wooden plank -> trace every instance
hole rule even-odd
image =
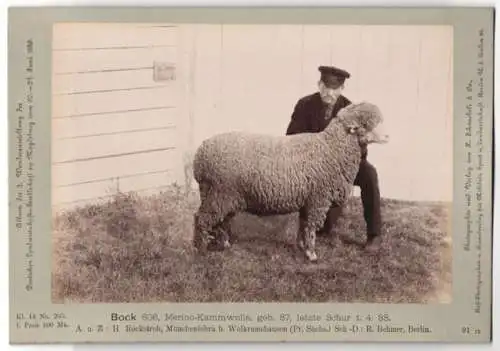
[[[450,29],[445,27],[425,27],[420,31],[421,39],[418,74],[419,78],[417,114],[418,123],[412,123],[412,133],[408,139],[408,143],[415,146],[408,151],[414,162],[415,171],[412,176],[412,181],[415,185],[411,191],[423,193],[427,196],[445,200],[451,200],[453,177],[453,139],[446,129],[452,127],[452,117],[449,112],[451,101],[446,100],[449,87],[449,52],[451,48],[451,40],[447,33]],[[424,194],[414,194],[413,196],[421,196]],[[426,141],[421,143],[424,136]]]
[[[258,101],[272,101],[273,111],[290,107],[291,103],[279,97],[284,86],[288,89],[296,83],[294,72],[302,73],[302,96],[317,90],[316,83],[319,77],[317,66],[330,63],[347,69],[353,74],[346,84],[346,96],[355,100],[368,100],[378,104],[386,118],[386,126],[391,136],[390,144],[382,146],[370,146],[369,158],[379,171],[383,196],[406,199],[439,199],[447,196],[439,189],[429,190],[425,183],[439,184],[449,169],[440,163],[440,159],[448,157],[445,152],[431,152],[431,146],[417,147],[424,140],[436,144],[437,136],[442,138],[441,143],[451,138],[451,120],[445,116],[451,115],[451,102],[450,67],[450,40],[452,34],[444,34],[438,27],[408,26],[377,26],[366,28],[355,26],[304,26],[302,46],[302,61],[296,62],[294,57],[295,46],[289,42],[285,45],[279,45],[281,38],[277,29],[269,30],[265,27],[225,26],[221,35],[213,27],[211,32],[204,30],[201,36],[204,41],[197,46],[197,69],[195,109],[196,113],[197,141],[223,129],[265,130],[270,123],[263,117],[272,115],[274,122],[282,118],[277,112],[266,115],[271,104],[263,104]],[[303,34],[296,32],[290,36],[299,40]],[[270,57],[278,57],[281,61],[271,63]],[[221,36],[223,40],[222,55],[220,51]],[[217,93],[222,80],[223,91]],[[433,178],[433,170],[438,170],[438,175]],[[274,43],[277,53],[269,43]],[[267,79],[259,78],[267,74]]]
[[[377,69],[385,74],[385,79],[379,83],[387,93],[378,100],[385,117],[385,128],[391,137],[390,144],[384,145],[372,145],[369,150],[369,159],[375,166],[379,174],[381,193],[385,197],[405,199],[412,199],[412,174],[419,171],[414,166],[410,153],[415,146],[408,143],[409,137],[413,131],[413,125],[417,117],[418,63],[418,55],[420,36],[418,27],[410,26],[406,27],[392,27],[387,36],[386,47],[388,57],[385,65]],[[363,85],[360,91],[360,97],[364,98],[368,95],[374,96],[373,90],[377,88],[376,82],[368,82],[370,91]],[[371,69],[365,62],[362,70],[368,74]],[[364,42],[368,44],[370,34],[364,33],[365,38]]]
[[[381,110],[385,118],[385,129],[391,136],[396,135],[396,146],[392,146],[393,140],[387,145],[369,145],[369,161],[376,167],[380,181],[380,189],[384,196],[405,196],[407,186],[409,182],[408,177],[401,177],[394,172],[394,163],[404,164],[406,160],[401,152],[401,148],[397,147],[398,140],[403,140],[410,126],[404,125],[401,129],[402,117],[393,114],[393,107],[398,104],[394,100],[392,80],[398,77],[393,75],[390,61],[391,53],[393,49],[390,37],[397,31],[397,27],[389,26],[360,26],[350,37],[344,34],[345,44],[334,54],[342,58],[342,62],[346,62],[349,57],[341,55],[345,52],[349,52],[352,63],[351,77],[346,82],[346,96],[354,102],[361,101],[368,101],[377,105]]]
[[[172,176],[169,171],[158,171],[158,172],[134,175],[107,179],[100,181],[78,184],[70,186],[58,187],[54,188],[52,195],[52,200],[53,204],[57,204],[66,203],[116,194],[119,191],[123,192],[138,191],[142,189],[167,186],[172,183]]]
[[[362,62],[371,61],[372,54],[366,55],[363,51],[364,47],[363,36],[366,32],[370,33],[374,28],[365,26],[353,25],[339,25],[330,27],[329,40],[330,57],[329,64],[344,69],[350,73],[351,77],[345,81],[345,95],[349,97],[352,101],[357,101],[362,94],[361,89],[368,82],[366,77],[363,76],[362,69]],[[375,54],[386,49],[386,45],[382,42]],[[371,60],[365,60],[368,56]]]
[[[120,113],[97,115],[92,115],[79,118],[52,119],[52,136],[53,140],[86,136],[94,134],[111,133],[117,133],[143,129],[170,127],[177,127],[178,109],[174,108],[168,108],[164,109],[160,109],[133,111],[124,113]]]
[[[154,48],[131,48],[126,50],[122,49],[97,50],[75,51],[53,51],[53,73],[56,77],[60,75],[75,74],[83,74],[89,72],[97,72],[118,70],[140,68],[152,68],[154,61],[161,61],[175,63],[177,60],[177,47],[158,47]]]
[[[178,113],[178,119],[176,124],[179,131],[183,133],[186,137],[183,147],[186,151],[186,154],[194,152],[195,138],[196,129],[195,116],[196,87],[194,83],[196,73],[195,66],[196,50],[192,49],[196,45],[195,38],[195,34],[199,25],[189,25],[180,25],[178,29],[179,33],[179,38],[177,70],[177,85],[179,90]],[[207,111],[202,111],[207,119]]]
[[[222,72],[223,78],[222,95],[224,99],[224,111],[221,116],[219,131],[240,130],[278,135],[284,134],[299,91],[300,83],[300,70],[296,69],[300,66],[301,58],[301,30],[301,26],[279,25],[252,26],[240,25],[224,26],[223,39],[223,59]]]
[[[370,58],[368,59],[360,59],[357,65],[357,73],[350,78],[347,85],[354,81],[356,85],[356,94],[351,97],[355,101],[366,100],[378,105],[383,110],[393,104],[389,98],[391,96],[389,92],[388,79],[396,77],[389,77],[391,69],[389,61],[393,48],[390,42],[390,35],[398,30],[396,26],[368,26],[362,28],[360,37],[359,48],[355,53],[361,58]],[[397,58],[395,62],[391,62],[391,64],[397,64]]]
[[[426,142],[419,146],[418,151],[420,154],[424,153],[429,156],[437,153],[441,155],[439,159],[444,162],[449,164],[449,160],[445,156],[444,152],[451,146],[451,140],[442,138],[445,131],[445,123],[447,118],[446,113],[449,108],[447,99],[448,81],[448,65],[450,42],[446,42],[446,33],[441,30],[432,27],[422,32],[419,73],[418,115],[421,122],[413,126],[416,135],[426,135]],[[413,141],[418,142],[418,138]]]
[[[146,172],[162,171],[168,169],[172,171],[174,175],[179,174],[183,168],[178,150],[167,150],[142,154],[136,154],[113,158],[105,159],[100,159],[83,162],[58,164],[52,165],[52,183],[53,187],[64,185],[100,180],[114,177]]]
[[[177,32],[176,27],[153,27],[141,26],[138,24],[116,23],[59,23],[54,25],[53,38],[53,50],[78,50],[101,49],[105,50],[110,48],[137,47],[167,45],[177,45]]]
[[[137,191],[143,189],[154,187],[159,187],[168,185],[173,182],[173,172],[156,172],[158,173],[153,173],[131,177],[127,177],[119,180],[119,188],[121,192]]]
[[[305,25],[303,29],[302,38],[303,36],[301,65],[300,69],[301,75],[301,88],[300,95],[304,96],[315,92],[319,89],[317,83],[319,79],[320,75],[318,68],[321,65],[328,65],[331,59],[330,55],[331,49],[329,43],[331,39],[330,36],[331,26],[309,25]]]
[[[61,214],[67,211],[71,211],[89,205],[102,205],[106,203],[111,200],[114,194],[107,194],[102,196],[94,197],[84,197],[66,202],[52,203],[52,211],[53,215]],[[140,196],[148,196],[157,195],[161,192],[168,189],[170,185],[164,186],[150,187],[143,189],[134,192]]]
[[[113,179],[109,179],[104,181],[92,183],[86,183],[69,187],[63,187],[53,188],[52,193],[52,204],[57,205],[57,204],[66,203],[88,199],[97,198],[103,196],[111,195],[116,193],[116,183]]]
[[[52,82],[53,94],[58,95],[72,93],[79,93],[100,90],[120,90],[125,89],[169,85],[174,82],[157,82],[153,81],[153,69],[142,69],[140,70],[120,71],[85,74],[54,75]]]
[[[182,150],[170,149],[185,133],[171,128],[177,125],[179,93],[177,81],[157,83],[153,81],[153,61],[177,62],[177,26],[152,26],[148,24],[59,24],[54,36],[53,65],[56,73],[53,80],[53,135],[54,139],[52,172],[54,191],[54,201],[59,204],[105,196],[114,185],[113,180],[116,176],[124,177],[124,187],[130,189],[142,186],[153,188],[166,179],[157,175],[169,168],[172,180],[183,179]],[[76,159],[80,161],[71,163],[57,163]]]
[[[178,139],[184,137],[178,134],[174,127],[167,129],[162,129],[142,131],[131,133],[112,134],[93,136],[83,138],[54,140],[52,148],[52,163],[70,162],[76,160],[102,157],[107,156],[166,148],[175,148]]]
[[[369,54],[371,59],[363,61],[361,74],[363,83],[362,96],[378,104],[382,108],[386,121],[386,128],[391,136],[390,144],[382,146],[374,145],[370,147],[369,159],[378,169],[382,196],[415,200],[449,200],[446,187],[452,182],[444,169],[451,170],[450,161],[440,150],[446,149],[450,139],[445,138],[446,102],[449,66],[447,61],[450,42],[445,41],[442,30],[435,27],[421,27],[409,26],[402,28],[393,28],[388,33],[388,44],[384,45],[384,34],[374,32],[364,33],[362,48],[365,56]],[[388,63],[383,58],[385,46],[388,53]]]
[[[178,99],[178,90],[175,84],[171,84],[155,89],[150,89],[123,91],[115,91],[99,93],[53,96],[53,114],[54,118],[68,116],[119,111],[164,106],[175,106]]]
[[[225,101],[225,97],[221,95],[222,80],[223,78],[221,68],[223,63],[221,53],[221,25],[196,25],[192,34],[193,46],[185,48],[192,54],[185,56],[186,61],[184,64],[190,72],[186,93],[188,97],[186,104],[188,108],[187,112],[193,120],[194,127],[193,144],[198,145],[206,138],[217,132],[220,127],[220,119],[224,109],[223,102]]]
[[[370,158],[377,166],[383,176],[388,175],[393,172],[394,164],[404,165],[412,158],[409,154],[415,146],[408,144],[408,137],[412,134],[413,126],[417,118],[418,62],[418,51],[420,38],[418,27],[413,26],[409,27],[393,27],[388,34],[385,48],[388,54],[387,61],[378,60],[382,66],[376,67],[379,73],[371,73],[375,68],[369,66],[368,60],[363,60],[361,71],[368,77],[360,76],[361,82],[371,88],[362,86],[359,98],[369,100],[370,95],[375,97],[385,116],[385,126],[391,137],[390,144],[381,146],[375,145],[369,148]],[[405,187],[410,187],[410,173],[415,171],[410,167],[404,167],[409,174],[397,181]],[[386,91],[386,95],[378,95],[372,91],[378,88]],[[364,52],[368,52],[371,46],[368,42],[369,37],[366,33],[365,45],[369,45]],[[369,82],[370,75],[375,81]],[[380,55],[385,54],[381,50]],[[381,81],[382,75],[385,80]]]

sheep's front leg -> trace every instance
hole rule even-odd
[[[309,212],[307,218],[304,228],[304,244],[305,254],[307,258],[310,262],[317,262],[317,255],[315,249],[316,235],[316,231],[320,228],[326,217],[327,208],[325,209],[315,209]]]
[[[313,230],[309,229],[305,231],[305,254],[308,260],[312,262],[316,262],[317,260],[317,255],[315,251],[315,239],[316,235],[315,230]]]
[[[297,246],[300,250],[304,250],[305,246],[305,226],[307,218],[307,216],[304,210],[299,211],[299,226],[297,234],[296,241]]]

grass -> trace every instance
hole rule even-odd
[[[141,197],[136,194],[120,194],[104,204],[86,206],[55,216],[53,242],[53,302],[325,302],[376,302],[411,303],[450,302],[451,274],[451,243],[447,227],[449,220],[449,204],[420,203],[383,199],[384,241],[379,252],[368,253],[358,244],[365,241],[365,226],[359,197],[350,201],[338,226],[338,238],[321,237],[317,239],[318,264],[310,264],[294,249],[297,215],[291,215],[261,218],[243,213],[235,217],[232,228],[237,238],[232,248],[223,252],[213,252],[204,257],[194,255],[191,243],[194,213],[199,202],[196,192],[187,195],[178,187],[174,186],[158,195]]]

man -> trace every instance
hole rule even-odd
[[[320,78],[318,85],[319,91],[301,98],[295,106],[286,134],[288,135],[309,132],[321,132],[341,109],[351,104],[350,100],[342,95],[345,80],[351,77],[347,71],[331,66],[319,66]],[[380,195],[377,172],[374,166],[367,161],[367,148],[365,144],[362,148],[362,160],[354,184],[360,187],[365,219],[367,226],[367,238],[366,247],[372,249],[378,245],[381,239],[381,224]],[[343,209],[337,206],[332,206],[329,211],[324,225],[319,234],[331,232]]]

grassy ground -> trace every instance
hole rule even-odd
[[[347,207],[338,227],[339,239],[322,237],[317,240],[318,264],[308,264],[294,248],[297,216],[293,215],[262,218],[241,214],[234,219],[233,230],[238,239],[229,251],[211,253],[205,257],[194,256],[191,246],[193,215],[199,205],[196,193],[187,196],[177,187],[155,196],[118,195],[107,204],[88,206],[59,215],[54,219],[53,254],[53,298],[55,302],[159,302],[163,301],[184,302],[274,302],[382,302],[405,303],[449,302],[451,285],[451,243],[447,228],[449,213],[448,205],[383,200],[384,231],[385,239],[379,252],[367,254],[358,243],[365,241],[365,227],[360,200],[354,197]]]

